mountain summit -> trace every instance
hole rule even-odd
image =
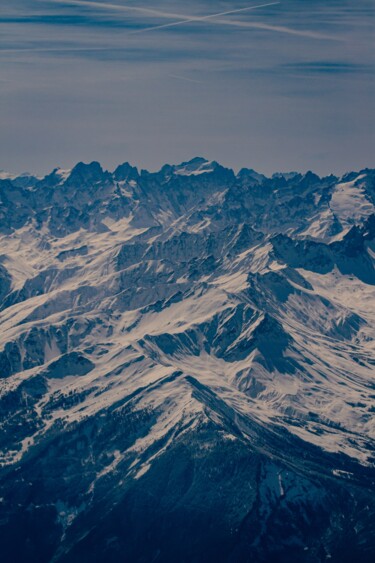
[[[375,558],[374,356],[375,286],[375,170],[367,169],[342,177],[280,172],[269,178],[248,168],[237,174],[215,162],[197,158],[178,165],[166,165],[158,172],[139,171],[127,162],[108,173],[97,162],[77,164],[72,170],[56,169],[44,178],[0,176],[0,375],[1,381],[0,538],[3,562],[156,562],[305,563],[371,561]]]

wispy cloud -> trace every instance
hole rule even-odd
[[[218,20],[215,22],[224,25],[230,25],[242,28],[249,29],[256,29],[302,37],[319,40],[340,41],[341,39],[336,36],[325,34],[319,32],[307,30],[300,30],[292,28],[285,26],[274,25],[257,22],[247,22]]]
[[[204,81],[194,79],[184,76],[182,76],[174,74],[168,74],[169,77],[175,79],[193,83],[197,83],[202,84],[203,82]]]
[[[297,63],[288,63],[281,66],[282,70],[292,71],[297,73],[312,74],[316,74],[320,76],[323,74],[331,75],[354,74],[372,74],[374,71],[374,65],[366,64],[354,63],[339,61],[323,61],[308,61]]]

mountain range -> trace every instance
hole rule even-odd
[[[246,168],[237,174],[213,161],[196,158],[178,165],[165,165],[157,172],[140,171],[126,162],[109,173],[98,162],[80,163],[70,170],[56,169],[45,177],[0,175],[0,450],[0,539],[2,562],[257,563],[367,563],[375,559],[375,344],[375,168],[324,178],[312,173],[278,173],[268,177]]]

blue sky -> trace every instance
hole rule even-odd
[[[374,166],[375,129],[374,30],[375,13],[373,0],[284,0],[278,3],[264,1],[192,0],[188,5],[178,0],[117,0],[100,2],[80,0],[1,0],[0,16],[0,168],[13,172],[29,171],[43,174],[56,166],[69,167],[78,161],[98,160],[109,169],[124,160],[153,171],[165,163],[179,162],[198,155],[217,160],[236,169],[246,166],[265,172],[312,169],[322,174]],[[273,4],[253,9],[246,9],[264,4]]]

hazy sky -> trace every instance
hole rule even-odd
[[[345,171],[375,165],[375,73],[374,0],[284,0],[274,5],[202,19],[206,16],[271,3],[266,1],[226,0],[117,0],[101,2],[78,0],[0,0],[0,168],[13,172],[45,173],[56,166],[70,167],[78,161],[98,160],[109,169],[124,161],[152,170],[196,156],[205,156],[237,169],[246,165],[264,173],[291,170],[341,173]]]

